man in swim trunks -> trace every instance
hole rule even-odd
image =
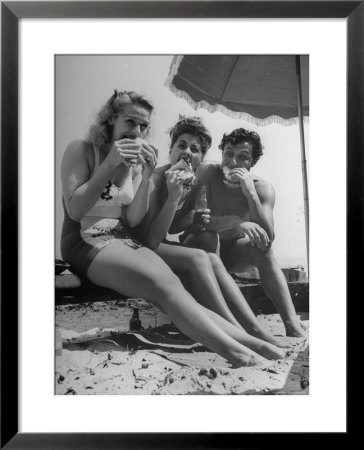
[[[69,144],[64,154],[61,168],[63,197],[65,214],[61,245],[63,259],[71,265],[72,269],[85,276],[94,284],[111,289],[127,297],[142,298],[155,304],[166,312],[176,327],[189,337],[224,357],[235,367],[257,364],[261,356],[275,359],[283,357],[283,352],[270,343],[261,341],[236,327],[219,315],[200,305],[184,287],[181,281],[157,254],[138,240],[134,233],[135,228],[141,223],[149,209],[149,194],[152,174],[157,162],[156,151],[147,141],[148,133],[153,106],[145,97],[135,92],[115,89],[113,94],[100,110],[87,140],[77,140]]]
[[[226,267],[230,273],[241,273],[248,267],[253,265],[258,268],[264,290],[276,307],[281,316],[285,326],[287,336],[301,337],[305,335],[294,308],[286,280],[276,260],[271,246],[274,239],[274,232],[273,211],[275,200],[275,191],[270,183],[252,174],[250,170],[256,163],[262,155],[262,145],[258,134],[241,128],[224,135],[219,147],[222,151],[222,164],[209,164],[204,167],[199,178],[199,187],[206,186],[207,194],[207,201],[211,214],[209,223],[204,225],[204,230],[199,232],[185,233],[184,245],[219,253]]]

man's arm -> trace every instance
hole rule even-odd
[[[274,238],[273,218],[274,194],[274,190],[269,184],[262,180],[255,180],[249,171],[240,167],[231,171],[234,175],[235,181],[239,181],[240,187],[248,202],[249,214],[249,218],[245,216],[241,217],[235,215],[227,216],[211,216],[211,222],[206,228],[220,233],[220,237],[227,239],[240,235],[244,235],[248,237],[252,243],[262,250],[266,250],[271,244]]]
[[[254,222],[264,229],[268,236],[271,242],[274,240],[274,232],[273,209],[275,201],[275,193],[273,187],[267,182],[263,180],[255,180],[252,175],[247,169],[242,168],[238,168],[231,171],[232,176],[235,181],[239,181],[240,187],[248,202],[250,221]]]
[[[195,198],[199,198],[202,186],[206,186],[207,190],[208,200],[211,195],[216,196],[216,190],[215,186],[218,175],[218,165],[214,164],[208,164],[201,169],[197,175],[198,186]],[[205,225],[205,229],[211,231],[215,231],[217,233],[235,229],[237,225],[243,221],[239,216],[233,214],[229,215],[215,215],[213,210],[209,218],[209,222]],[[208,202],[208,208],[210,203]]]
[[[191,199],[187,199],[186,204],[180,211],[177,211],[174,219],[169,231],[172,234],[181,232],[186,230],[193,222],[195,210],[193,209],[195,200],[199,194],[199,189],[196,195],[191,195]],[[210,210],[208,208],[206,212],[209,222],[205,224],[205,229],[210,231],[221,232],[228,230],[233,230],[237,225],[243,221],[240,217],[235,215],[221,216],[213,216],[209,214]]]
[[[247,196],[249,207],[250,218],[252,222],[254,222],[261,226],[266,232],[271,242],[274,240],[274,227],[273,210],[275,202],[275,193],[272,185],[264,181],[260,180],[255,183],[255,191]]]
[[[214,215],[213,203],[216,207],[216,196],[219,197],[219,185],[216,185],[216,181],[220,175],[215,165],[208,165],[203,170],[199,179],[199,188],[197,194],[197,199],[202,186],[206,186],[207,190],[208,203],[212,205],[212,214],[205,215],[205,220],[204,229],[208,231],[213,231],[219,234],[221,239],[230,239],[240,235],[244,235],[248,237],[252,244],[257,246],[260,250],[266,250],[269,246],[271,242],[265,230],[257,223],[253,222],[251,218],[238,216],[233,214],[229,215]],[[193,225],[185,231],[192,233],[196,232]],[[243,174],[239,173],[239,183]],[[254,192],[256,193],[253,181],[252,182]],[[234,214],[234,209],[230,211]],[[224,206],[223,209],[227,210]]]

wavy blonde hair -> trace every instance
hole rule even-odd
[[[113,94],[97,114],[95,122],[90,128],[87,136],[87,140],[94,145],[99,146],[104,144],[110,142],[113,128],[113,125],[108,124],[111,117],[119,115],[127,104],[135,104],[140,106],[147,110],[150,114],[153,112],[154,108],[150,101],[143,96],[133,91],[122,91],[115,89]]]

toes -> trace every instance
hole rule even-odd
[[[279,341],[276,345],[280,348],[291,348],[291,344],[286,342]]]

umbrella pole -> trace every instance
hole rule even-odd
[[[299,54],[296,58],[297,89],[298,101],[298,113],[300,136],[301,155],[302,175],[303,180],[304,202],[305,219],[306,241],[306,248],[307,258],[308,272],[309,270],[309,214],[308,191],[308,182],[306,161],[305,144],[304,133],[303,118],[302,95],[301,70],[300,61],[300,57]]]

